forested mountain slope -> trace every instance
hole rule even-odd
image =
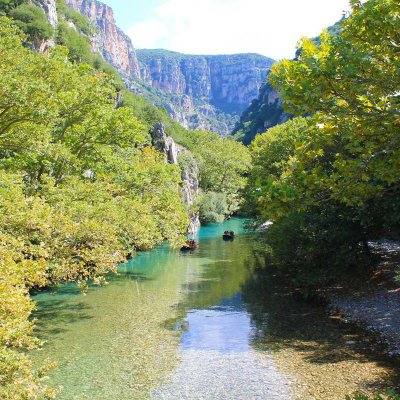
[[[188,55],[162,50],[137,50],[141,70],[140,75],[144,84],[168,93],[170,104],[165,104],[172,115],[185,126],[191,128],[202,128],[216,131],[221,134],[226,134],[230,132],[239,115],[257,95],[258,89],[265,78],[274,61],[266,57],[256,54],[243,54],[214,56]]]

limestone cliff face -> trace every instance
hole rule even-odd
[[[213,56],[193,56],[162,50],[141,50],[136,52],[131,41],[116,25],[112,8],[96,0],[66,0],[67,5],[88,17],[98,31],[91,38],[93,52],[99,53],[115,68],[122,74],[129,89],[141,94],[157,105],[165,107],[171,116],[186,128],[211,130],[226,136],[230,134],[242,113],[257,96],[260,87],[274,61],[269,58],[255,54],[244,54]],[[53,2],[56,0],[36,0],[43,2]]]
[[[265,81],[260,89],[258,98],[254,100],[251,104],[243,113],[233,132],[244,144],[249,144],[255,137],[259,133],[263,133],[272,127],[285,122],[292,117],[284,112],[281,99],[277,91],[266,81]]]
[[[188,233],[192,234],[197,232],[200,226],[200,222],[198,213],[193,211],[192,207],[199,193],[199,170],[196,164],[193,163],[185,166],[180,165],[182,181],[183,182],[181,195],[183,200],[187,207],[188,214],[190,219],[190,223],[188,227]],[[163,124],[157,123],[151,131],[152,143],[157,150],[164,153],[166,162],[173,164],[179,165],[179,156],[189,151],[185,148],[175,143],[171,137],[166,136],[165,130]]]
[[[53,26],[51,27],[56,28],[58,24],[58,19],[56,5],[56,0],[34,0],[33,2],[37,5],[42,8],[47,15],[48,19],[48,22]]]
[[[129,37],[117,27],[114,16],[113,10],[107,5],[97,1],[89,0],[65,0],[68,6],[88,17],[97,29],[97,33],[91,37],[92,49],[93,52],[98,52],[103,55],[104,59],[120,72],[127,77],[139,77],[139,68],[138,61],[134,47]]]
[[[213,126],[222,134],[221,130],[230,130],[234,119],[241,114],[258,95],[259,88],[267,75],[274,61],[266,57],[255,54],[244,54],[213,56],[198,56],[188,55],[162,50],[138,50],[137,53],[140,64],[140,77],[147,85],[173,95],[188,99],[182,107],[172,96],[169,106],[171,115],[186,126],[192,128],[208,128],[211,120],[219,120],[221,126]],[[190,102],[193,108],[188,112],[181,108],[187,106]],[[198,118],[191,118],[191,111],[196,114]]]

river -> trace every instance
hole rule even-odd
[[[370,390],[390,384],[396,371],[387,361],[365,351],[367,338],[361,333],[325,315],[320,308],[305,304],[283,293],[261,274],[257,266],[262,261],[255,251],[259,245],[257,234],[245,232],[242,219],[233,219],[222,224],[203,227],[198,234],[199,248],[191,253],[181,253],[163,245],[153,251],[140,253],[126,264],[119,267],[119,275],[110,277],[108,286],[92,287],[86,295],[72,285],[35,295],[37,305],[37,335],[47,343],[34,357],[41,362],[46,359],[57,362],[57,368],[49,372],[50,384],[63,387],[59,399],[211,399],[286,399],[344,399],[345,394],[360,389]],[[233,241],[222,241],[222,232],[228,229],[238,233]]]

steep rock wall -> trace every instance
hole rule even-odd
[[[34,0],[33,3],[42,8],[47,15],[48,19],[48,22],[53,26],[51,27],[56,28],[58,24],[58,19],[56,5],[56,1],[54,0]]]
[[[210,56],[201,56],[187,55],[164,50],[135,50],[130,39],[117,27],[112,9],[106,5],[96,0],[65,0],[68,6],[88,17],[98,31],[91,37],[92,51],[98,53],[123,75],[129,89],[144,96],[156,105],[165,107],[170,116],[182,124],[185,128],[210,130],[226,136],[232,132],[241,114],[257,96],[260,87],[274,62],[272,59],[256,54],[245,54]],[[37,0],[43,2],[53,2],[56,0]]]
[[[204,100],[223,112],[231,114],[240,114],[258,94],[259,89],[274,61],[266,57],[255,54],[244,54],[213,56],[198,56],[188,55],[162,50],[138,50],[137,54],[140,63],[141,79],[151,86],[171,94],[186,95],[195,100]]]
[[[88,17],[98,31],[91,37],[92,49],[93,52],[98,52],[103,55],[104,59],[124,75],[130,78],[134,77],[138,78],[140,73],[136,52],[130,39],[124,32],[117,27],[113,11],[109,6],[100,2],[91,0],[66,0],[67,5],[77,11]]]
[[[192,208],[199,194],[199,171],[198,166],[194,163],[184,166],[180,165],[182,181],[183,182],[181,195],[183,200],[187,207],[188,214],[190,219],[190,223],[188,227],[188,233],[196,233],[200,226],[200,222],[198,213],[193,211]],[[173,164],[179,165],[178,155],[189,152],[186,148],[175,143],[174,140],[166,135],[163,124],[157,123],[151,131],[152,143],[157,150],[164,153],[166,162]]]
[[[281,99],[277,91],[276,91],[266,80],[260,89],[258,98],[254,100],[251,104],[243,113],[233,132],[245,145],[250,144],[257,134],[265,132],[272,127],[283,123],[290,119],[290,115],[284,112]]]

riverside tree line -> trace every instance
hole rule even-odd
[[[38,40],[41,36],[29,37],[19,29],[25,25],[3,16],[0,21],[0,397],[6,399],[54,398],[56,392],[45,384],[45,370],[51,365],[33,366],[28,352],[41,344],[33,335],[34,324],[30,317],[34,306],[29,294],[33,290],[73,281],[87,291],[89,282],[100,285],[109,273],[115,272],[117,264],[124,261],[126,255],[151,248],[165,240],[174,245],[181,245],[188,225],[188,211],[181,197],[181,168],[186,168],[188,162],[196,163],[199,173],[201,193],[196,209],[205,208],[204,219],[217,220],[236,210],[240,203],[238,192],[245,182],[243,175],[248,169],[250,157],[244,145],[207,132],[190,133],[172,122],[165,113],[135,95],[123,92],[124,101],[120,102],[121,85],[115,74],[107,74],[98,66],[76,61],[67,48],[60,46],[50,49],[49,54],[42,54],[31,50],[32,40]],[[152,147],[149,132],[153,123],[160,121],[167,123],[167,132],[186,144],[189,150],[179,165],[166,164],[164,156]],[[207,206],[215,196],[220,196],[225,207],[214,215]],[[218,167],[219,162],[226,162],[226,168]],[[221,154],[225,148],[233,151]]]
[[[295,61],[283,60],[273,67],[269,80],[280,93],[285,107],[295,118],[258,136],[248,149],[240,144],[208,132],[188,132],[169,119],[167,115],[138,96],[125,92],[117,75],[88,52],[90,24],[59,4],[62,22],[74,19],[80,36],[70,32],[66,23],[56,32],[46,25],[44,13],[19,2],[0,1],[2,12],[15,19],[2,18],[0,25],[0,397],[5,399],[52,398],[56,393],[44,381],[46,365],[39,369],[33,366],[28,352],[39,345],[33,334],[34,323],[29,319],[34,306],[29,296],[30,290],[73,281],[86,289],[89,281],[100,284],[131,251],[149,249],[165,240],[179,245],[188,225],[187,210],[180,197],[182,169],[195,162],[198,167],[202,192],[197,207],[204,222],[219,221],[240,208],[244,196],[246,210],[261,223],[270,220],[275,224],[266,232],[265,253],[270,265],[307,293],[321,286],[365,272],[373,261],[368,245],[369,240],[386,236],[399,238],[400,124],[399,98],[400,6],[396,0],[352,0],[352,15],[341,23],[340,33],[334,36],[324,33],[318,43],[308,39],[301,40],[301,53]],[[166,164],[163,156],[152,148],[148,129],[161,120],[165,124],[167,133],[190,150],[180,161],[180,166]],[[30,50],[35,44],[50,36],[66,47],[55,47],[46,55]],[[117,100],[122,91],[122,103]]]

